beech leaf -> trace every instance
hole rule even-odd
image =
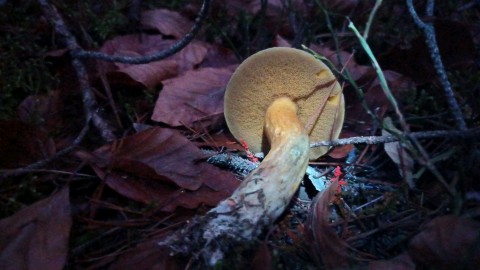
[[[205,56],[207,55],[208,47],[205,43],[197,41],[192,41],[182,50],[173,56],[166,59],[144,64],[135,65],[119,63],[112,64],[112,63],[99,62],[99,70],[103,73],[107,75],[111,82],[118,82],[119,74],[125,74],[134,81],[142,84],[147,88],[151,89],[158,85],[164,80],[175,76],[193,68],[204,60]],[[164,40],[161,35],[127,35],[114,38],[106,42],[102,47],[100,51],[113,55],[134,56],[143,56],[152,54],[169,48],[177,41],[173,40]],[[120,83],[125,84],[124,79]]]
[[[408,253],[418,264],[426,266],[432,269],[477,269],[480,264],[480,222],[473,220],[450,215],[446,215],[434,219],[425,226],[424,230],[413,238],[408,249]]]
[[[225,68],[202,68],[200,69],[186,72],[184,75],[164,81],[164,87],[157,100],[153,114],[152,120],[165,123],[171,126],[180,126],[184,125],[202,130],[202,128],[213,126],[223,122],[223,99],[226,85],[231,76],[232,70]]]
[[[40,201],[23,209],[10,217],[0,220],[0,269],[48,269],[52,270],[64,268],[67,259],[69,236],[72,223],[69,198],[69,188],[65,187],[60,191],[48,198]]]
[[[0,134],[0,163],[2,168],[14,168],[27,165],[36,161],[54,156],[56,149],[53,139],[49,138],[40,127],[17,121],[12,121],[0,120],[0,130],[3,130]]]
[[[141,23],[143,26],[152,28],[156,29],[161,33],[165,35],[173,36],[178,39],[184,36],[190,29],[193,23],[183,16],[177,12],[165,9],[157,9],[143,12],[141,18]]]
[[[407,142],[400,142],[398,141],[396,142],[385,143],[384,146],[385,151],[392,161],[398,166],[399,172],[411,189],[415,188],[415,183],[413,177],[414,161],[406,149],[414,147]],[[384,126],[390,130],[400,133],[402,132],[393,125],[391,118],[387,117],[384,120]],[[392,135],[391,133],[384,129],[382,129],[382,136]]]
[[[312,201],[312,205],[310,211],[307,221],[306,228],[308,242],[318,266],[323,265],[330,269],[346,267],[348,266],[349,258],[347,250],[347,245],[336,233],[331,227],[329,223],[330,217],[330,204],[334,198],[335,192],[338,186],[338,181],[333,181],[328,188],[317,194]]]
[[[196,146],[174,130],[154,127],[125,138],[97,150],[94,154],[102,161],[89,160],[96,172],[112,189],[129,198],[147,203],[158,203],[163,211],[172,211],[178,206],[189,208],[194,208],[203,203],[212,206],[229,195],[235,190],[239,183],[233,175],[202,161],[207,157]]]

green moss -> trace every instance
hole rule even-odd
[[[50,72],[50,66],[49,62],[45,60],[45,53],[53,47],[50,38],[50,32],[43,29],[44,25],[38,21],[40,13],[36,6],[27,1],[27,3],[22,5],[13,5],[10,1],[2,7],[5,11],[0,14],[0,22],[3,27],[0,30],[1,39],[0,40],[0,78],[0,105],[0,119],[8,119],[15,116],[18,104],[28,95],[43,94],[54,88],[58,82],[57,78]]]

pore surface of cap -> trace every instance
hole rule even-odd
[[[334,139],[338,138],[343,123],[344,113],[344,103],[341,86],[327,66],[306,52],[297,49],[283,48],[271,48],[256,53],[245,60],[237,69],[232,76],[227,86],[224,105],[226,122],[231,132],[237,140],[242,139],[246,141],[253,152],[268,151],[269,144],[263,133],[265,113],[268,107],[277,97],[289,97],[298,105],[298,115],[301,121],[306,125],[311,142]],[[310,159],[315,159],[328,152],[328,147],[318,147],[310,149]]]

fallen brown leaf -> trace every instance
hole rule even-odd
[[[255,270],[268,270],[272,269],[272,255],[270,251],[267,243],[263,242],[258,246],[258,248],[255,253],[250,264],[250,269]]]
[[[402,254],[393,258],[389,260],[381,260],[370,262],[368,266],[368,270],[415,270],[416,268],[415,263],[414,263],[409,255],[405,253]]]
[[[413,238],[408,249],[408,253],[419,266],[428,267],[432,269],[450,269],[470,269],[472,270],[477,269],[480,264],[480,222],[470,219],[450,215],[436,218],[429,222],[421,232]]]
[[[67,258],[69,237],[72,222],[70,210],[69,193],[69,188],[65,187],[50,197],[25,208],[13,215],[0,221],[0,269],[49,269],[53,270],[58,269],[64,269]]]
[[[232,74],[232,70],[225,68],[203,68],[196,70],[187,72],[182,76],[163,81],[164,87],[157,100],[154,111],[152,116],[152,120],[165,123],[175,127],[184,125],[202,131],[206,128],[218,125],[223,122],[223,99],[226,85]]]
[[[311,44],[310,48],[314,51],[321,55],[325,57],[340,71],[344,69],[347,69],[354,80],[357,80],[369,72],[373,70],[372,67],[360,65],[354,60],[353,54],[346,51],[339,51],[338,56],[336,51],[331,49],[328,47],[315,44]],[[339,57],[340,59],[341,62],[339,62]]]
[[[58,126],[61,121],[61,114],[60,110],[62,106],[59,91],[51,91],[50,95],[34,95],[26,97],[19,105],[17,111],[18,118],[23,122],[28,123],[35,123],[46,129],[48,131],[53,131],[56,127],[58,130]]]
[[[415,182],[413,178],[414,161],[413,159],[407,150],[414,148],[409,142],[397,142],[384,143],[384,149],[387,154],[390,158],[397,166],[400,174],[406,182],[411,189],[415,189]],[[389,130],[398,133],[396,134],[401,134],[401,130],[397,129],[394,125],[390,117],[385,117],[383,122],[383,126]],[[382,136],[393,135],[385,129],[382,129]]]
[[[328,156],[329,156],[336,159],[341,159],[347,157],[349,153],[353,150],[354,146],[353,144],[349,144],[347,145],[337,146],[332,149],[328,154]],[[358,136],[359,135],[355,133],[347,130],[343,130],[340,135],[339,138],[346,138]]]
[[[94,154],[102,161],[89,160],[97,173],[112,189],[129,198],[147,203],[157,203],[162,211],[174,211],[177,206],[188,208],[194,208],[203,203],[212,206],[235,190],[239,183],[233,175],[204,162],[205,155],[192,143],[175,131],[163,128],[151,128],[117,141],[113,144],[105,146],[97,150]]]
[[[438,79],[436,72],[430,58],[430,54],[423,35],[420,35],[406,45],[404,40],[384,53],[378,56],[378,60],[383,68],[393,70],[410,78],[418,84],[432,83]],[[473,39],[467,25],[452,20],[444,19],[435,19],[434,22],[436,37],[442,60],[447,69],[456,69],[470,67],[474,62],[474,57],[475,47]]]
[[[129,249],[119,254],[115,257],[107,257],[103,260],[99,262],[99,264],[90,269],[104,269],[106,265],[110,264],[109,270],[115,270],[132,269],[139,270],[149,270],[153,269],[164,270],[176,270],[185,269],[186,262],[178,259],[178,258],[170,255],[171,251],[166,247],[161,247],[158,243],[164,239],[164,235],[169,231],[164,231],[161,236],[156,236]]]
[[[218,68],[222,67],[223,68],[228,68],[234,70],[238,64],[239,61],[234,53],[229,49],[217,44],[208,44],[208,50],[207,54],[205,58],[199,67],[202,68],[209,67]]]
[[[141,23],[144,27],[151,28],[158,30],[161,34],[174,37],[178,39],[184,36],[190,29],[193,23],[189,20],[177,12],[165,9],[156,9],[154,10],[149,10],[142,13],[141,19]]]
[[[377,115],[377,117],[381,118],[388,112],[393,111],[393,107],[385,95],[375,72],[371,68],[371,70],[362,75],[362,77],[357,80],[357,84],[363,86],[364,98],[370,110]],[[360,135],[371,135],[372,130],[372,126],[375,127],[375,124],[372,119],[356,96],[352,91],[345,91],[347,103],[346,114],[354,125],[352,129]],[[413,81],[409,78],[391,70],[384,70],[383,72],[393,96],[397,101],[401,109],[403,108],[402,103],[408,93],[415,87]]]
[[[0,166],[2,169],[11,168],[15,168],[27,165],[34,162],[51,157],[55,154],[56,150],[53,140],[47,136],[43,130],[39,127],[18,121],[10,121],[0,120],[0,130],[3,130],[0,134]]]
[[[333,181],[327,189],[317,194],[312,201],[312,203],[306,225],[307,240],[315,260],[318,266],[323,266],[329,269],[347,267],[349,264],[349,256],[347,252],[347,244],[342,240],[340,238],[330,225],[330,205],[334,198],[338,183],[337,181]]]
[[[175,76],[193,68],[204,60],[208,50],[208,46],[205,43],[197,41],[192,41],[182,50],[173,56],[166,59],[144,64],[134,65],[119,63],[112,64],[112,63],[99,62],[98,67],[101,73],[106,74],[112,83],[119,83],[123,85],[127,82],[124,79],[119,81],[120,75],[125,74],[134,81],[142,84],[146,87],[151,89],[158,85],[164,80]],[[128,35],[115,38],[106,42],[99,51],[113,55],[136,56],[143,56],[155,53],[169,48],[177,41],[173,40],[166,40],[160,35]]]

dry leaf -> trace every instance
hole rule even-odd
[[[400,174],[404,179],[408,185],[411,189],[415,188],[415,183],[413,177],[414,161],[406,149],[408,147],[414,147],[409,144],[400,142],[395,142],[385,143],[384,146],[385,151],[391,159],[398,167]],[[390,118],[386,117],[384,120],[384,124],[389,130],[401,133],[401,131],[395,128]],[[382,136],[393,135],[384,129],[382,129]]]
[[[250,263],[250,269],[255,270],[268,270],[273,269],[272,266],[272,255],[270,251],[267,243],[263,242],[259,244],[259,246],[255,253],[255,254]]]
[[[393,107],[386,97],[376,74],[371,67],[368,67],[369,70],[362,74],[357,74],[362,76],[355,82],[359,85],[362,85],[364,90],[364,98],[371,111],[381,118],[389,111],[393,111]],[[376,124],[368,114],[364,108],[361,102],[358,102],[358,98],[354,95],[354,91],[344,91],[346,102],[346,113],[352,123],[356,123],[351,128],[360,135],[371,135],[372,129],[376,129]],[[414,86],[413,81],[407,77],[393,71],[385,70],[384,73],[385,77],[394,97],[398,101],[402,101]]]
[[[165,123],[174,126],[180,126],[184,125],[202,131],[206,128],[216,125],[223,122],[223,100],[226,85],[232,74],[232,70],[225,68],[203,68],[186,72],[184,75],[164,81],[164,87],[157,100],[155,108],[153,113],[152,120]]]
[[[354,80],[357,80],[373,69],[368,66],[363,66],[358,64],[355,60],[352,53],[344,51],[340,51],[338,56],[336,51],[331,49],[327,47],[314,44],[311,44],[310,48],[314,51],[323,56],[327,58],[338,70],[347,69]],[[341,63],[339,63],[338,59],[340,57]]]
[[[196,41],[192,41],[184,49],[172,56],[166,59],[144,64],[135,65],[119,63],[112,64],[101,61],[98,65],[100,72],[107,75],[109,79],[112,83],[131,84],[119,75],[125,74],[134,81],[142,84],[146,87],[151,89],[158,85],[164,80],[175,76],[193,68],[204,60],[208,50],[208,45],[202,42]],[[164,40],[161,35],[128,35],[117,37],[108,41],[103,45],[100,51],[113,55],[136,56],[143,56],[152,54],[169,48],[177,41],[173,40]]]
[[[201,150],[177,132],[169,129],[159,128],[151,128],[115,142],[114,144],[105,146],[95,151],[98,161],[90,159],[86,161],[91,163],[97,173],[112,189],[129,198],[147,203],[157,203],[162,211],[173,211],[178,206],[189,208],[194,208],[203,203],[212,206],[229,195],[237,188],[239,181],[231,174],[202,161],[205,157]]]
[[[237,57],[233,52],[233,51],[217,44],[208,44],[208,51],[203,61],[199,67],[202,68],[208,67],[219,68],[221,67],[230,69],[235,70],[237,66],[239,61]]]
[[[417,269],[415,264],[407,253],[402,253],[402,254],[388,260],[382,260],[374,261],[370,262],[368,266],[368,270],[413,270]]]
[[[327,189],[317,194],[312,201],[312,204],[306,225],[307,239],[313,254],[315,260],[318,266],[323,266],[329,269],[347,267],[349,262],[349,257],[347,251],[347,244],[342,240],[339,237],[330,225],[330,205],[333,200],[338,185],[338,181],[333,181]]]
[[[135,81],[143,84],[146,88],[150,89],[154,89],[158,85],[160,85],[162,81],[173,76],[177,75],[178,70],[178,66],[176,61],[172,60],[166,60],[162,61],[158,61],[146,64],[133,65],[127,66],[117,71],[112,72],[108,74],[109,81],[115,81],[119,82],[122,74],[126,74]],[[123,84],[132,85],[132,84],[125,80]]]
[[[143,12],[141,18],[141,24],[148,28],[152,28],[156,29],[164,35],[172,36],[178,39],[184,36],[190,29],[193,24],[192,22],[177,12],[165,9],[157,9]]]
[[[427,223],[423,230],[412,238],[409,246],[405,252],[389,260],[382,260],[370,262],[368,268],[370,270],[380,270],[389,269],[396,270],[425,269],[448,270],[472,270],[477,269],[480,264],[480,222],[474,220],[451,215],[446,215],[434,219]]]
[[[151,270],[155,269],[162,270],[180,270],[185,269],[186,262],[179,260],[175,257],[170,255],[171,251],[166,247],[161,247],[158,243],[165,238],[163,236],[157,236],[145,242],[141,243],[135,247],[131,248],[120,254],[115,258],[113,264],[107,269],[114,270],[132,269],[139,270]]]
[[[61,122],[61,114],[60,110],[62,106],[61,105],[60,95],[59,91],[51,91],[50,95],[34,95],[26,97],[20,104],[17,110],[17,114],[20,120],[26,123],[37,123],[49,131],[53,131],[53,129],[57,129],[56,131],[58,132],[58,127]]]
[[[349,144],[347,145],[337,146],[332,149],[327,155],[333,158],[338,159],[346,158],[350,152],[354,149],[354,145],[353,144]],[[346,138],[358,136],[358,134],[347,130],[343,130],[340,135],[339,138]]]
[[[401,40],[398,44],[390,49],[385,53],[379,55],[378,60],[382,68],[393,70],[406,76],[419,85],[434,83],[437,79],[436,71],[431,61],[429,49],[426,45],[424,35],[420,35],[406,45],[405,40]],[[434,19],[435,32],[442,60],[448,70],[467,68],[471,67],[474,61],[475,44],[471,32],[467,30],[468,26],[460,22],[446,19]],[[413,68],[411,63],[415,63],[415,68]]]
[[[419,267],[424,266],[430,269],[447,270],[457,269],[472,270],[477,269],[480,264],[480,222],[470,219],[450,215],[435,218],[425,226],[424,230],[413,238],[408,249],[408,253],[412,257]]]
[[[277,34],[275,37],[274,43],[275,47],[292,47],[292,45],[285,39],[280,35]]]
[[[3,130],[0,134],[0,164],[1,168],[15,168],[27,165],[34,162],[53,156],[56,148],[52,139],[48,137],[42,129],[36,126],[17,121],[10,121],[0,120],[0,130]]]
[[[52,270],[59,269],[64,269],[67,259],[70,229],[72,224],[70,209],[69,194],[69,188],[65,187],[60,191],[50,197],[25,208],[13,215],[0,221],[0,269],[28,269],[32,270],[37,269],[41,270],[46,269]]]

